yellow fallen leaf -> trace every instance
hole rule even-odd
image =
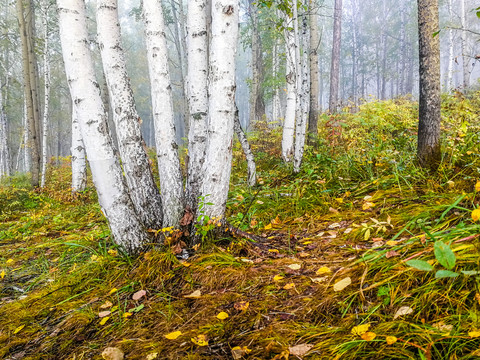
[[[111,313],[113,313],[118,310],[119,307],[117,305],[115,306],[114,306],[110,309]]]
[[[112,307],[113,306],[112,302],[111,302],[107,300],[107,301],[99,307],[102,309],[107,309]]]
[[[387,344],[390,345],[395,344],[393,343],[397,342],[397,338],[394,336],[387,336],[386,339]]]
[[[362,205],[362,209],[365,210],[367,210],[371,208],[375,207],[375,204],[371,202],[366,202]]]
[[[233,359],[236,360],[242,359],[245,355],[249,354],[252,350],[245,346],[239,347],[241,346],[236,346],[231,349]]]
[[[390,246],[394,246],[398,244],[398,242],[396,241],[387,241],[386,244]]]
[[[185,295],[182,297],[192,299],[200,298],[201,296],[201,291],[199,290],[197,290],[192,293],[188,295]]]
[[[405,315],[407,315],[413,312],[413,309],[407,306],[402,306],[404,307],[400,307],[396,312],[394,316],[394,320],[399,317]]]
[[[208,339],[206,335],[199,335],[191,339],[191,341],[195,344],[199,346],[208,346]]]
[[[292,265],[288,265],[288,269],[289,268],[292,270],[297,270],[301,269],[301,265],[299,264],[290,264]]]
[[[295,284],[293,283],[290,283],[286,284],[283,288],[283,289],[288,290],[295,288]]]
[[[14,262],[14,260],[12,259],[8,259],[6,262],[7,265],[13,264]]]
[[[342,204],[344,199],[342,198],[335,198],[336,201],[341,204],[341,202]]]
[[[125,312],[123,315],[124,318],[128,318],[132,316],[132,313],[130,312]]]
[[[347,277],[335,283],[333,287],[336,292],[340,291],[344,289],[350,285],[351,283],[352,282],[350,277]]]
[[[276,282],[280,281],[285,278],[283,277],[285,276],[280,275],[276,275],[273,277],[273,281]]]
[[[327,267],[322,267],[317,270],[316,275],[321,275],[331,273],[331,269]]]
[[[108,295],[110,295],[118,291],[118,289],[117,288],[113,288],[109,291]]]
[[[106,323],[109,319],[111,317],[107,316],[103,318],[102,319],[99,324],[102,326],[106,324]]]
[[[359,325],[352,328],[351,332],[353,335],[360,336],[366,333],[370,327],[372,325],[368,323],[367,324]]]
[[[468,332],[469,337],[474,338],[480,337],[480,331],[470,331],[472,332]]]
[[[449,180],[448,182],[447,180],[447,184],[449,188],[454,188],[455,186],[455,185],[454,181]]]
[[[480,208],[478,209],[476,209],[472,211],[471,216],[474,222],[478,221],[480,218]]]
[[[182,335],[182,332],[180,331],[174,331],[176,332],[172,332],[168,334],[164,335],[165,338],[169,340],[174,340],[178,338],[178,337]]]
[[[376,334],[372,332],[367,332],[362,335],[361,336],[362,339],[366,341],[372,341],[374,338],[375,340]]]
[[[371,230],[369,229],[367,229],[364,234],[364,239],[365,241],[369,240],[371,234]]]
[[[5,271],[3,269],[2,272],[0,274],[0,279],[4,279],[4,278],[6,275]]]
[[[26,325],[21,325],[14,330],[14,334],[16,334],[20,332],[25,326]]]
[[[157,359],[158,355],[158,353],[152,353],[147,355],[146,360],[152,360]]]
[[[247,310],[249,306],[249,302],[241,301],[234,304],[234,308],[239,311],[245,311]]]
[[[480,181],[477,181],[476,185],[475,183],[475,190],[476,192],[480,192]]]
[[[272,253],[279,253],[279,250],[277,249],[269,249],[268,251]]]
[[[185,267],[187,267],[187,268],[191,266],[191,263],[184,261],[180,263]]]
[[[229,317],[228,313],[224,312],[220,312],[216,317],[221,320],[224,320]]]
[[[112,257],[116,257],[118,255],[118,251],[114,249],[109,249],[108,252],[108,254],[112,256]]]
[[[314,243],[311,241],[306,241],[301,244],[303,245],[308,245]]]
[[[271,224],[267,224],[264,228],[266,230],[268,230],[272,229],[272,224],[270,223]]]

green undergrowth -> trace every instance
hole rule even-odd
[[[280,129],[260,122],[250,136],[257,163],[259,184],[253,188],[246,187],[246,167],[239,145],[235,144],[231,191],[228,204],[228,222],[237,228],[264,238],[258,243],[239,237],[217,239],[206,237],[203,245],[188,260],[178,260],[174,249],[153,244],[137,258],[128,257],[113,244],[90,182],[87,191],[72,198],[69,187],[70,170],[68,158],[50,168],[47,189],[31,192],[23,176],[8,178],[0,187],[0,359],[101,359],[105,347],[119,347],[129,359],[468,359],[480,358],[480,300],[479,277],[480,226],[473,210],[479,206],[479,102],[477,93],[467,98],[460,94],[443,99],[444,158],[438,173],[430,174],[415,166],[417,105],[405,99],[364,104],[356,114],[346,112],[333,118],[321,116],[317,141],[307,148],[301,173],[293,175],[290,164],[281,163]],[[418,261],[429,269],[419,271]]]

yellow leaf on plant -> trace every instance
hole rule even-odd
[[[276,275],[273,277],[273,281],[277,282],[285,278],[283,277],[285,276],[280,275]]]
[[[317,270],[316,275],[321,275],[331,273],[331,269],[327,267],[322,267]]]
[[[220,312],[216,317],[221,320],[224,320],[229,317],[228,313],[224,312]]]
[[[342,204],[344,199],[342,198],[335,198],[336,201],[341,204],[341,202]]]
[[[283,289],[288,290],[295,288],[295,284],[293,283],[290,283],[286,284],[283,288]]]
[[[362,339],[366,341],[372,341],[374,338],[375,340],[376,334],[372,332],[367,332],[362,335],[361,336]]]
[[[16,334],[20,332],[25,326],[26,325],[21,325],[14,330],[14,334]]]
[[[117,288],[113,288],[109,291],[108,295],[110,295],[118,291],[118,289]]]
[[[474,222],[478,221],[480,218],[480,208],[478,209],[476,209],[472,211],[471,216]]]
[[[336,292],[340,291],[344,289],[350,285],[351,283],[352,282],[350,277],[347,277],[335,283],[333,287]]]
[[[7,265],[13,264],[14,262],[14,260],[12,259],[8,259],[6,262]]]
[[[206,335],[199,335],[191,339],[191,341],[195,344],[199,346],[208,346],[208,339]]]
[[[3,279],[6,275],[5,271],[3,269],[2,272],[0,274],[0,278]]]
[[[475,190],[476,192],[480,192],[480,181],[477,181],[476,185],[475,183]]]
[[[397,338],[394,336],[387,336],[386,339],[387,344],[390,345],[395,344],[393,343],[397,342]]]
[[[364,234],[364,240],[366,241],[370,238],[371,232],[371,230],[369,229],[367,229]]]
[[[467,151],[466,154],[468,155],[470,155],[474,152],[472,151]]]
[[[109,319],[111,317],[107,316],[103,318],[102,319],[99,324],[102,326],[106,324],[106,323]]]
[[[181,331],[174,331],[176,332],[172,332],[168,334],[164,335],[165,338],[169,340],[174,340],[178,338],[178,337],[182,335]]]
[[[364,334],[369,330],[370,326],[370,325],[368,322],[367,324],[359,325],[352,328],[351,332],[353,335],[360,336]]]
[[[472,332],[468,332],[468,334],[471,338],[475,338],[480,337],[480,331],[470,331]]]

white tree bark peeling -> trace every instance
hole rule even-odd
[[[226,0],[214,0],[212,4],[212,35],[210,51],[209,98],[208,135],[206,157],[204,167],[204,180],[202,188],[202,195],[208,203],[212,203],[214,205],[204,206],[205,215],[219,218],[224,217],[228,193],[231,169],[233,133],[235,110],[235,59],[238,33],[239,6],[238,1]]]
[[[170,79],[168,67],[167,48],[165,34],[165,28],[162,8],[159,0],[143,0],[143,11],[147,48],[147,54],[152,94],[152,102],[155,130],[155,134],[162,199],[163,203],[164,227],[175,226],[179,223],[184,211],[183,200],[183,187],[176,140]]]
[[[127,72],[126,65],[121,43],[120,28],[118,17],[117,0],[97,0],[97,30],[104,71],[110,95],[113,112],[113,116],[122,163],[130,194],[137,213],[147,228],[158,229],[162,228],[162,201],[155,183],[141,133],[139,118]]]
[[[292,30],[285,30],[287,61],[287,70],[286,79],[287,85],[286,89],[287,93],[287,99],[282,138],[282,157],[285,162],[289,162],[293,160],[294,146],[295,118],[296,100],[297,102],[296,89],[296,77],[295,44],[294,34]],[[288,27],[288,16],[286,19],[286,27]]]
[[[115,154],[107,127],[105,111],[100,96],[98,83],[96,81],[88,42],[85,9],[85,3],[81,0],[58,0],[59,27],[66,74],[73,100],[76,106],[79,123],[92,173],[93,180],[98,193],[100,206],[108,220],[114,241],[130,253],[138,252],[148,237],[136,213],[128,192],[119,161]]]

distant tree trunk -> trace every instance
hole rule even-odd
[[[256,182],[256,166],[254,156],[249,143],[245,134],[245,133],[241,127],[239,116],[238,108],[236,107],[235,109],[234,128],[235,133],[241,145],[247,161],[248,175],[248,179],[247,181],[249,186],[251,187],[255,186]]]
[[[386,26],[387,18],[386,1],[382,1],[382,14],[383,19],[381,39],[382,53],[381,77],[381,92],[380,97],[382,100],[386,100],[387,84],[387,55],[388,57],[387,50],[387,31]]]
[[[19,25],[22,48],[24,91],[26,110],[26,116],[28,127],[28,142],[25,142],[26,153],[29,158],[29,163],[31,163],[31,182],[33,187],[38,187],[40,184],[40,150],[38,126],[38,105],[36,89],[36,84],[31,82],[34,80],[35,66],[36,61],[34,55],[32,33],[27,25],[32,23],[32,9],[30,5],[30,0],[25,3],[25,8],[22,0],[16,0],[17,12],[17,17]]]
[[[276,85],[274,92],[272,102],[272,122],[278,122],[281,117],[282,117],[281,112],[281,105],[280,100],[279,89]],[[272,57],[272,73],[274,79],[277,79],[278,75],[279,65],[279,53],[278,49],[280,45],[276,39],[273,46]]]
[[[352,59],[352,98],[353,104],[356,109],[357,105],[357,61],[358,56],[357,52],[358,42],[357,40],[358,34],[357,35],[358,30],[357,17],[359,12],[358,7],[357,0],[352,0]]]
[[[405,11],[402,7],[401,12],[401,26],[400,30],[401,52],[401,68],[399,76],[400,76],[400,94],[404,95],[407,93],[406,88],[406,79],[407,59],[408,53],[407,55],[406,32],[406,28]],[[404,7],[404,5],[401,6]]]
[[[335,0],[334,15],[333,39],[332,54],[331,64],[330,83],[330,90],[329,109],[330,113],[336,113],[338,106],[338,102],[340,70],[340,60],[341,38],[342,12],[342,0]]]
[[[45,0],[42,3],[43,16],[42,19],[44,34],[44,46],[43,50],[44,72],[44,101],[43,122],[42,159],[41,182],[41,188],[45,187],[47,166],[47,146],[48,126],[49,114],[50,92],[51,82],[50,75],[49,38],[48,15],[49,2]]]
[[[294,168],[294,172],[299,173],[303,157],[304,149],[308,116],[309,112],[310,96],[310,58],[309,60],[310,52],[309,48],[310,36],[308,22],[308,10],[306,9],[302,15],[302,32],[300,37],[302,48],[302,56],[297,51],[298,59],[298,73],[301,75],[296,79],[302,79],[300,83],[297,82],[299,89],[300,98],[297,104],[297,115],[295,133]]]
[[[104,71],[109,91],[121,159],[130,195],[136,211],[146,228],[157,229],[162,228],[162,200],[154,180],[141,132],[139,120],[127,71],[121,42],[120,29],[117,8],[117,0],[97,0],[97,24],[98,38],[102,59]]]
[[[72,194],[86,190],[87,180],[87,173],[86,158],[85,149],[81,132],[78,121],[76,106],[72,101],[72,145],[71,149],[72,183]]]
[[[288,29],[291,27],[288,23],[288,17],[285,17],[286,56],[287,60],[286,72],[287,94],[287,99],[285,115],[282,138],[282,156],[284,161],[288,162],[292,161],[294,149],[295,115],[297,97],[296,92],[296,66],[295,45],[296,47],[293,31]]]
[[[0,88],[0,180],[4,176],[10,176],[10,156],[8,144],[7,119],[3,101],[3,94]]]
[[[148,62],[152,93],[152,103],[154,118],[156,143],[164,217],[163,227],[176,226],[184,214],[182,177],[178,153],[178,146],[175,140],[176,136],[170,78],[168,68],[167,47],[165,35],[165,29],[162,6],[159,0],[143,0],[143,11],[147,48]]]
[[[418,146],[417,155],[420,166],[433,170],[437,169],[441,160],[440,127],[441,120],[440,107],[440,41],[439,36],[433,36],[439,29],[438,0],[418,0],[419,45],[420,71],[420,94],[419,113]]]
[[[448,54],[448,67],[447,72],[446,91],[449,92],[454,88],[453,81],[453,74],[454,60],[455,62],[454,55],[454,46],[453,29],[448,29],[448,45],[449,49]],[[447,4],[448,10],[449,18],[450,22],[453,18],[452,0],[448,0]]]
[[[85,3],[81,0],[57,0],[60,36],[64,58],[65,70],[73,100],[76,106],[76,111],[95,186],[97,190],[100,205],[108,221],[115,242],[131,254],[137,253],[143,246],[148,237],[135,210],[129,194],[119,161],[115,154],[106,123],[106,116],[100,96],[98,84],[94,74],[94,69],[90,51],[86,24]]]
[[[316,5],[314,0],[310,0],[310,106],[308,126],[309,142],[313,143],[318,134],[318,124],[319,102],[319,62],[318,51],[320,44],[320,38],[318,22],[318,15]]]
[[[202,169],[205,159],[205,155],[207,139],[208,95],[208,37],[207,0],[190,0],[188,3],[187,20],[187,29],[188,37],[187,41],[189,109],[190,117],[189,122],[190,124],[188,138],[188,157],[187,180],[185,192],[185,199],[186,205],[195,215],[197,208],[198,200],[201,190],[201,184],[203,176]]]
[[[252,71],[252,75],[250,99],[250,123],[254,123],[262,118],[265,113],[265,106],[263,98],[264,93],[262,85],[264,76],[262,52],[262,44],[259,32],[257,6],[253,0],[249,0],[249,12],[252,23],[252,43],[251,47],[252,53],[251,65]]]
[[[209,103],[208,140],[204,168],[204,180],[202,188],[202,195],[207,202],[214,205],[203,205],[204,216],[224,218],[229,187],[231,169],[233,132],[235,112],[235,62],[238,33],[239,7],[238,0],[216,0],[212,5],[212,37],[210,45]]]
[[[470,72],[469,69],[469,61],[467,51],[467,34],[465,30],[466,28],[466,19],[465,0],[460,0],[461,8],[460,7],[461,27],[462,27],[461,34],[461,42],[462,60],[463,88],[464,90],[468,88],[470,84],[469,83]]]

